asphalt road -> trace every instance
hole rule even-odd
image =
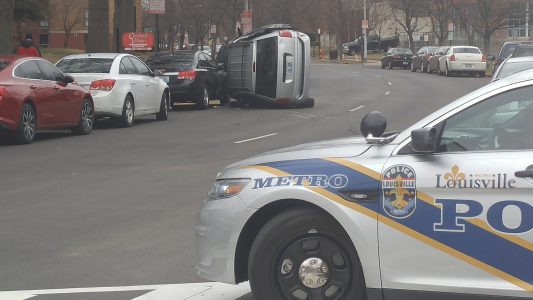
[[[121,129],[108,122],[101,122],[90,136],[72,136],[66,130],[41,133],[34,144],[25,146],[13,145],[5,135],[0,135],[0,291],[82,287],[169,284],[206,281],[194,273],[194,217],[218,171],[228,164],[262,152],[307,142],[359,134],[359,121],[364,114],[372,110],[381,110],[389,119],[389,130],[400,130],[445,104],[487,83],[488,79],[463,77],[448,78],[399,70],[381,70],[376,64],[367,66],[321,63],[312,65],[312,96],[318,101],[314,109],[284,109],[216,107],[206,111],[198,111],[186,106],[177,106],[166,123],[155,121],[155,116],[139,119],[133,128]],[[241,143],[234,143],[266,135],[272,136]]]

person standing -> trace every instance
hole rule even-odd
[[[19,55],[24,56],[37,57],[41,57],[41,54],[39,50],[35,47],[33,45],[32,35],[30,34],[25,35],[25,39],[21,41],[21,45],[18,49],[16,54]]]

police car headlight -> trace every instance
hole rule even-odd
[[[240,193],[247,185],[251,180],[249,179],[244,179],[221,179],[216,181],[213,187],[209,193],[208,200],[215,200],[232,197]]]

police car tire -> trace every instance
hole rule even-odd
[[[320,244],[326,244],[330,247],[337,247],[340,251],[335,254],[340,253],[344,266],[339,268],[334,265],[332,257],[325,257],[321,247],[313,251],[312,255],[308,253],[308,257],[318,257],[326,262],[330,271],[330,279],[341,273],[348,278],[343,286],[334,294],[327,298],[358,300],[366,299],[366,290],[361,266],[355,250],[348,236],[337,222],[317,209],[309,208],[300,208],[287,210],[274,217],[261,229],[253,243],[248,262],[248,272],[250,285],[256,300],[271,300],[294,299],[292,295],[287,296],[291,290],[294,294],[294,289],[282,291],[281,282],[290,280],[288,278],[299,281],[298,271],[303,261],[295,261],[292,269],[286,277],[280,272],[284,259],[284,251],[305,239],[315,238],[320,240]],[[313,291],[323,295],[329,289],[339,281],[327,281],[324,286]],[[312,291],[300,282],[299,289],[309,293]],[[313,293],[312,300],[326,299],[326,297],[321,298]],[[305,254],[301,260],[306,260]]]

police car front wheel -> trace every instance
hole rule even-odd
[[[365,286],[362,270],[355,250],[348,236],[337,222],[317,209],[309,208],[287,210],[274,217],[261,229],[252,246],[249,258],[248,269],[251,288],[256,300],[289,299],[349,299],[358,300],[365,299]]]

